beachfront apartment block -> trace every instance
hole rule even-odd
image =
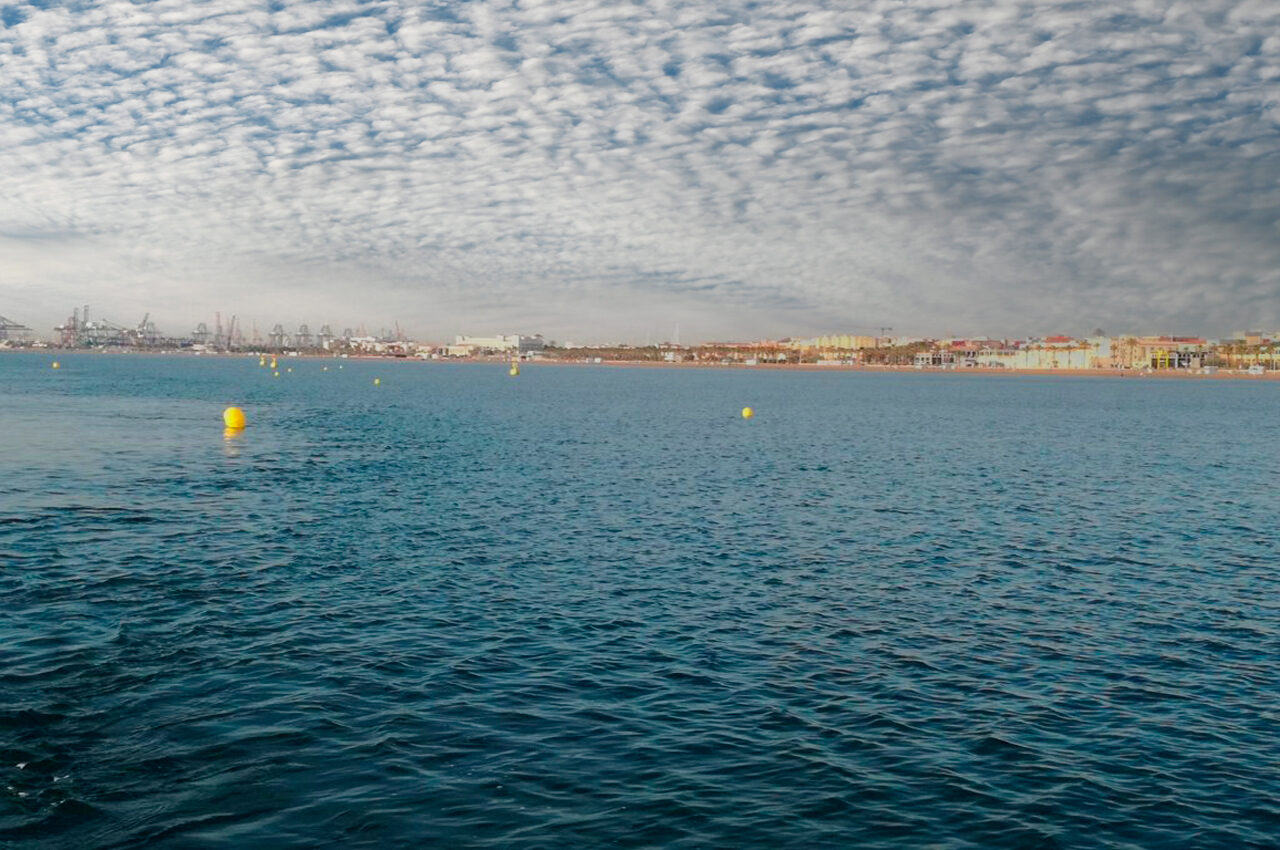
[[[817,350],[821,352],[850,352],[859,350],[877,348],[888,339],[864,335],[834,334],[802,339],[789,340],[788,347],[792,349],[802,351]]]
[[[1109,365],[1113,368],[1138,369],[1198,369],[1204,366],[1213,346],[1204,339],[1195,337],[1159,336],[1119,337],[1112,340],[1112,354]]]

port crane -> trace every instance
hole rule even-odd
[[[25,338],[30,333],[31,329],[17,322],[0,315],[0,340],[5,340],[17,337]]]

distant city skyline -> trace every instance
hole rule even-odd
[[[92,3],[68,2],[5,5],[0,17],[0,310],[45,337],[79,305],[127,327],[149,314],[163,331],[182,335],[218,310],[243,322],[407,328],[420,338],[447,340],[457,333],[541,333],[552,340],[654,342],[678,332],[683,341],[861,333],[892,325],[895,335],[1009,337],[1092,331],[1224,335],[1246,328],[1280,329],[1280,4],[1213,0],[1185,6],[1139,2],[888,0],[614,4],[491,0],[414,8],[341,1]]]
[[[396,339],[420,343],[444,344],[467,337],[492,338],[494,334],[536,336],[547,344],[576,346],[621,345],[645,346],[668,345],[691,347],[721,343],[753,344],[772,341],[809,342],[840,347],[834,340],[860,340],[859,344],[842,344],[850,348],[869,347],[867,340],[902,345],[914,341],[961,340],[1017,341],[1166,336],[1183,340],[1238,339],[1254,333],[1268,340],[1280,337],[1280,327],[1252,325],[1217,335],[1191,329],[1105,329],[1064,333],[1061,328],[1046,332],[1010,333],[955,332],[926,334],[901,332],[893,326],[864,327],[863,331],[833,328],[816,333],[779,332],[752,337],[742,336],[683,338],[677,326],[668,334],[645,334],[643,339],[583,336],[558,337],[518,324],[503,329],[459,327],[447,333],[430,336],[396,323],[373,326],[350,320],[308,322],[287,320],[262,322],[233,313],[219,313],[187,326],[169,326],[149,312],[136,322],[120,322],[93,309],[92,305],[77,306],[59,325],[44,329],[17,321],[14,317],[0,315],[0,339],[56,342],[87,327],[118,339],[211,343],[217,340],[237,340],[239,344],[257,343],[269,347],[296,345],[300,334],[307,340],[356,338],[361,339]]]

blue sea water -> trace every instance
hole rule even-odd
[[[1280,846],[1280,385],[1253,382],[527,366],[516,379],[498,365],[286,360],[277,379],[251,359],[75,356],[0,355],[0,846],[20,848],[444,847],[457,848],[1268,848]],[[225,437],[219,415],[232,402],[245,407],[250,427]]]

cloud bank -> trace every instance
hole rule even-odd
[[[117,0],[3,5],[0,20],[0,312],[34,322],[60,319],[74,303],[95,302],[106,312],[149,311],[177,331],[219,309],[272,322],[406,324],[423,334],[533,329],[570,339],[668,337],[677,322],[685,339],[895,326],[900,332],[954,333],[1169,329],[1223,333],[1247,324],[1280,327],[1280,5],[1268,0],[1174,4],[1157,0],[844,0],[840,2],[487,0],[463,3]]]

